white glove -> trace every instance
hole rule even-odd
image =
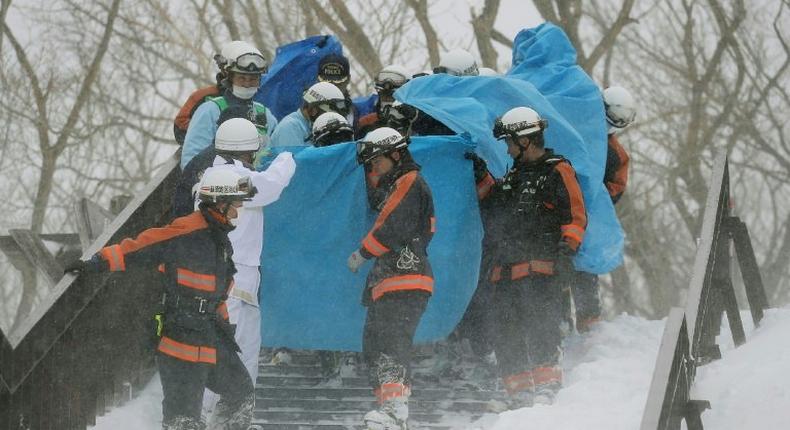
[[[361,265],[367,260],[362,256],[359,250],[355,250],[349,257],[347,261],[347,265],[350,270],[354,273],[356,273]]]

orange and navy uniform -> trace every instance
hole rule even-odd
[[[539,159],[528,162],[517,162],[500,182],[495,182],[489,174],[478,182],[478,195],[482,198],[481,207],[494,209],[503,225],[501,238],[496,238],[498,250],[490,276],[491,282],[497,282],[506,277],[513,280],[535,275],[553,275],[560,241],[564,241],[572,250],[577,250],[583,239],[587,223],[587,217],[582,193],[574,170],[568,161],[547,148],[546,153]]]
[[[236,348],[228,318],[225,300],[232,283],[235,267],[232,261],[232,249],[226,233],[233,227],[222,221],[222,216],[207,207],[200,210],[176,219],[167,226],[145,230],[135,238],[127,238],[116,244],[102,248],[93,261],[111,271],[124,271],[128,268],[146,268],[157,269],[165,275],[164,325],[158,349],[161,353],[186,362],[217,364],[217,343],[221,337]]]
[[[400,165],[379,179],[377,186],[380,190],[386,190],[386,195],[375,208],[379,213],[374,225],[362,242],[360,253],[366,258],[376,257],[376,261],[368,276],[364,302],[376,301],[385,294],[392,294],[404,291],[421,291],[429,295],[433,292],[434,279],[426,250],[435,231],[435,221],[433,201],[430,189],[419,173],[419,166],[410,161],[402,161]]]
[[[614,133],[608,135],[608,142],[606,166],[604,174],[604,183],[609,193],[613,203],[617,203],[624,192],[627,185],[628,175],[628,168],[630,159],[628,155]]]
[[[212,85],[207,87],[201,88],[193,92],[182,106],[174,119],[174,135],[176,140],[179,144],[183,144],[188,128],[191,119],[198,107],[210,97],[215,97],[220,95],[220,88],[216,85]]]

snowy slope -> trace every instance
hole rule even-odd
[[[551,406],[539,406],[502,413],[495,419],[485,418],[482,427],[491,430],[542,429],[562,430],[567,429],[581,429],[632,430],[639,427],[665,321],[651,321],[623,315],[610,322],[601,322],[586,336],[571,336],[565,341],[564,376],[564,387],[558,395],[556,403]]]
[[[747,312],[741,315],[747,330],[747,343],[736,349],[732,347],[732,341],[728,331],[723,330],[720,339],[722,347],[722,359],[699,368],[691,398],[709,400],[712,408],[704,412],[702,418],[706,428],[721,430],[749,429],[776,430],[790,428],[790,308],[769,309],[759,328],[751,333],[751,318]]]
[[[609,322],[601,322],[586,336],[570,336],[565,343],[565,387],[559,394],[555,405],[539,406],[487,416],[474,424],[458,427],[491,430],[541,429],[562,430],[581,429],[632,430],[639,427],[665,321],[651,321],[623,315]],[[698,369],[693,398],[711,400],[713,409],[705,412],[702,419],[707,429],[785,429],[790,419],[790,348],[790,308],[768,310],[761,328],[752,331],[748,312],[742,315],[747,331],[747,343],[735,350],[725,323],[720,340],[723,352],[723,359]],[[158,377],[154,379],[138,398],[100,418],[94,428],[110,430],[155,429],[161,426],[161,389]],[[458,422],[448,416],[444,423]]]

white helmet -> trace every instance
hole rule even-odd
[[[461,49],[457,49],[447,52],[442,55],[439,67],[434,69],[434,73],[445,73],[456,76],[477,76],[479,72],[477,64],[473,56],[468,51]]]
[[[318,82],[309,87],[303,95],[303,101],[308,105],[317,107],[325,112],[337,112],[345,114],[347,110],[346,101],[345,97],[341,90],[334,84],[327,82]]]
[[[260,148],[262,139],[255,125],[250,121],[244,118],[232,118],[223,122],[218,128],[215,138],[214,147],[219,152],[257,152]]]
[[[257,191],[251,184],[249,177],[244,177],[233,170],[223,166],[211,167],[205,171],[201,179],[197,197],[203,202],[214,203],[240,201],[246,200],[251,198],[255,195]]]
[[[380,91],[384,90],[391,92],[400,87],[410,80],[410,75],[405,68],[399,65],[390,65],[383,68],[377,75],[374,82],[375,90]]]
[[[611,86],[603,91],[603,96],[607,122],[610,126],[610,132],[611,128],[618,129],[623,129],[632,123],[636,114],[635,101],[629,91],[622,87],[618,86]]]
[[[539,114],[534,110],[528,107],[517,107],[508,111],[496,120],[493,130],[493,133],[496,139],[503,139],[509,136],[514,137],[527,136],[541,132],[548,127],[548,121],[541,118]]]
[[[218,64],[224,63],[226,71],[248,74],[259,74],[266,73],[267,69],[267,64],[265,59],[259,50],[249,43],[242,41],[232,41],[223,46],[221,52],[221,56],[224,61],[215,58]]]
[[[497,71],[491,68],[485,67],[480,67],[479,70],[479,76],[497,76],[501,74],[497,72]]]
[[[316,146],[328,146],[336,143],[347,142],[353,140],[353,130],[345,117],[338,113],[334,112],[327,112],[322,114],[314,121],[310,138]]]
[[[385,155],[406,147],[409,142],[409,138],[402,135],[395,129],[388,127],[381,127],[371,131],[362,139],[357,142],[357,160],[359,164],[364,164],[369,162],[376,157],[380,155]]]

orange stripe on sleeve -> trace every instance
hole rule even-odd
[[[586,212],[582,193],[574,171],[568,162],[561,162],[556,165],[555,169],[559,172],[569,196],[571,218],[571,222],[562,226],[562,235],[575,251],[581,243],[587,223]]]
[[[125,255],[132,253],[146,247],[169,240],[175,237],[188,234],[209,226],[200,212],[195,212],[191,214],[177,219],[167,226],[160,228],[151,228],[140,233],[135,239],[127,238],[123,240],[119,244],[106,247],[101,250],[100,254],[104,259],[108,261],[111,271],[121,271],[125,270]]]
[[[362,243],[362,246],[371,254],[376,257],[378,257],[388,252],[390,249],[385,246],[378,241],[374,236],[372,230],[365,238]]]

